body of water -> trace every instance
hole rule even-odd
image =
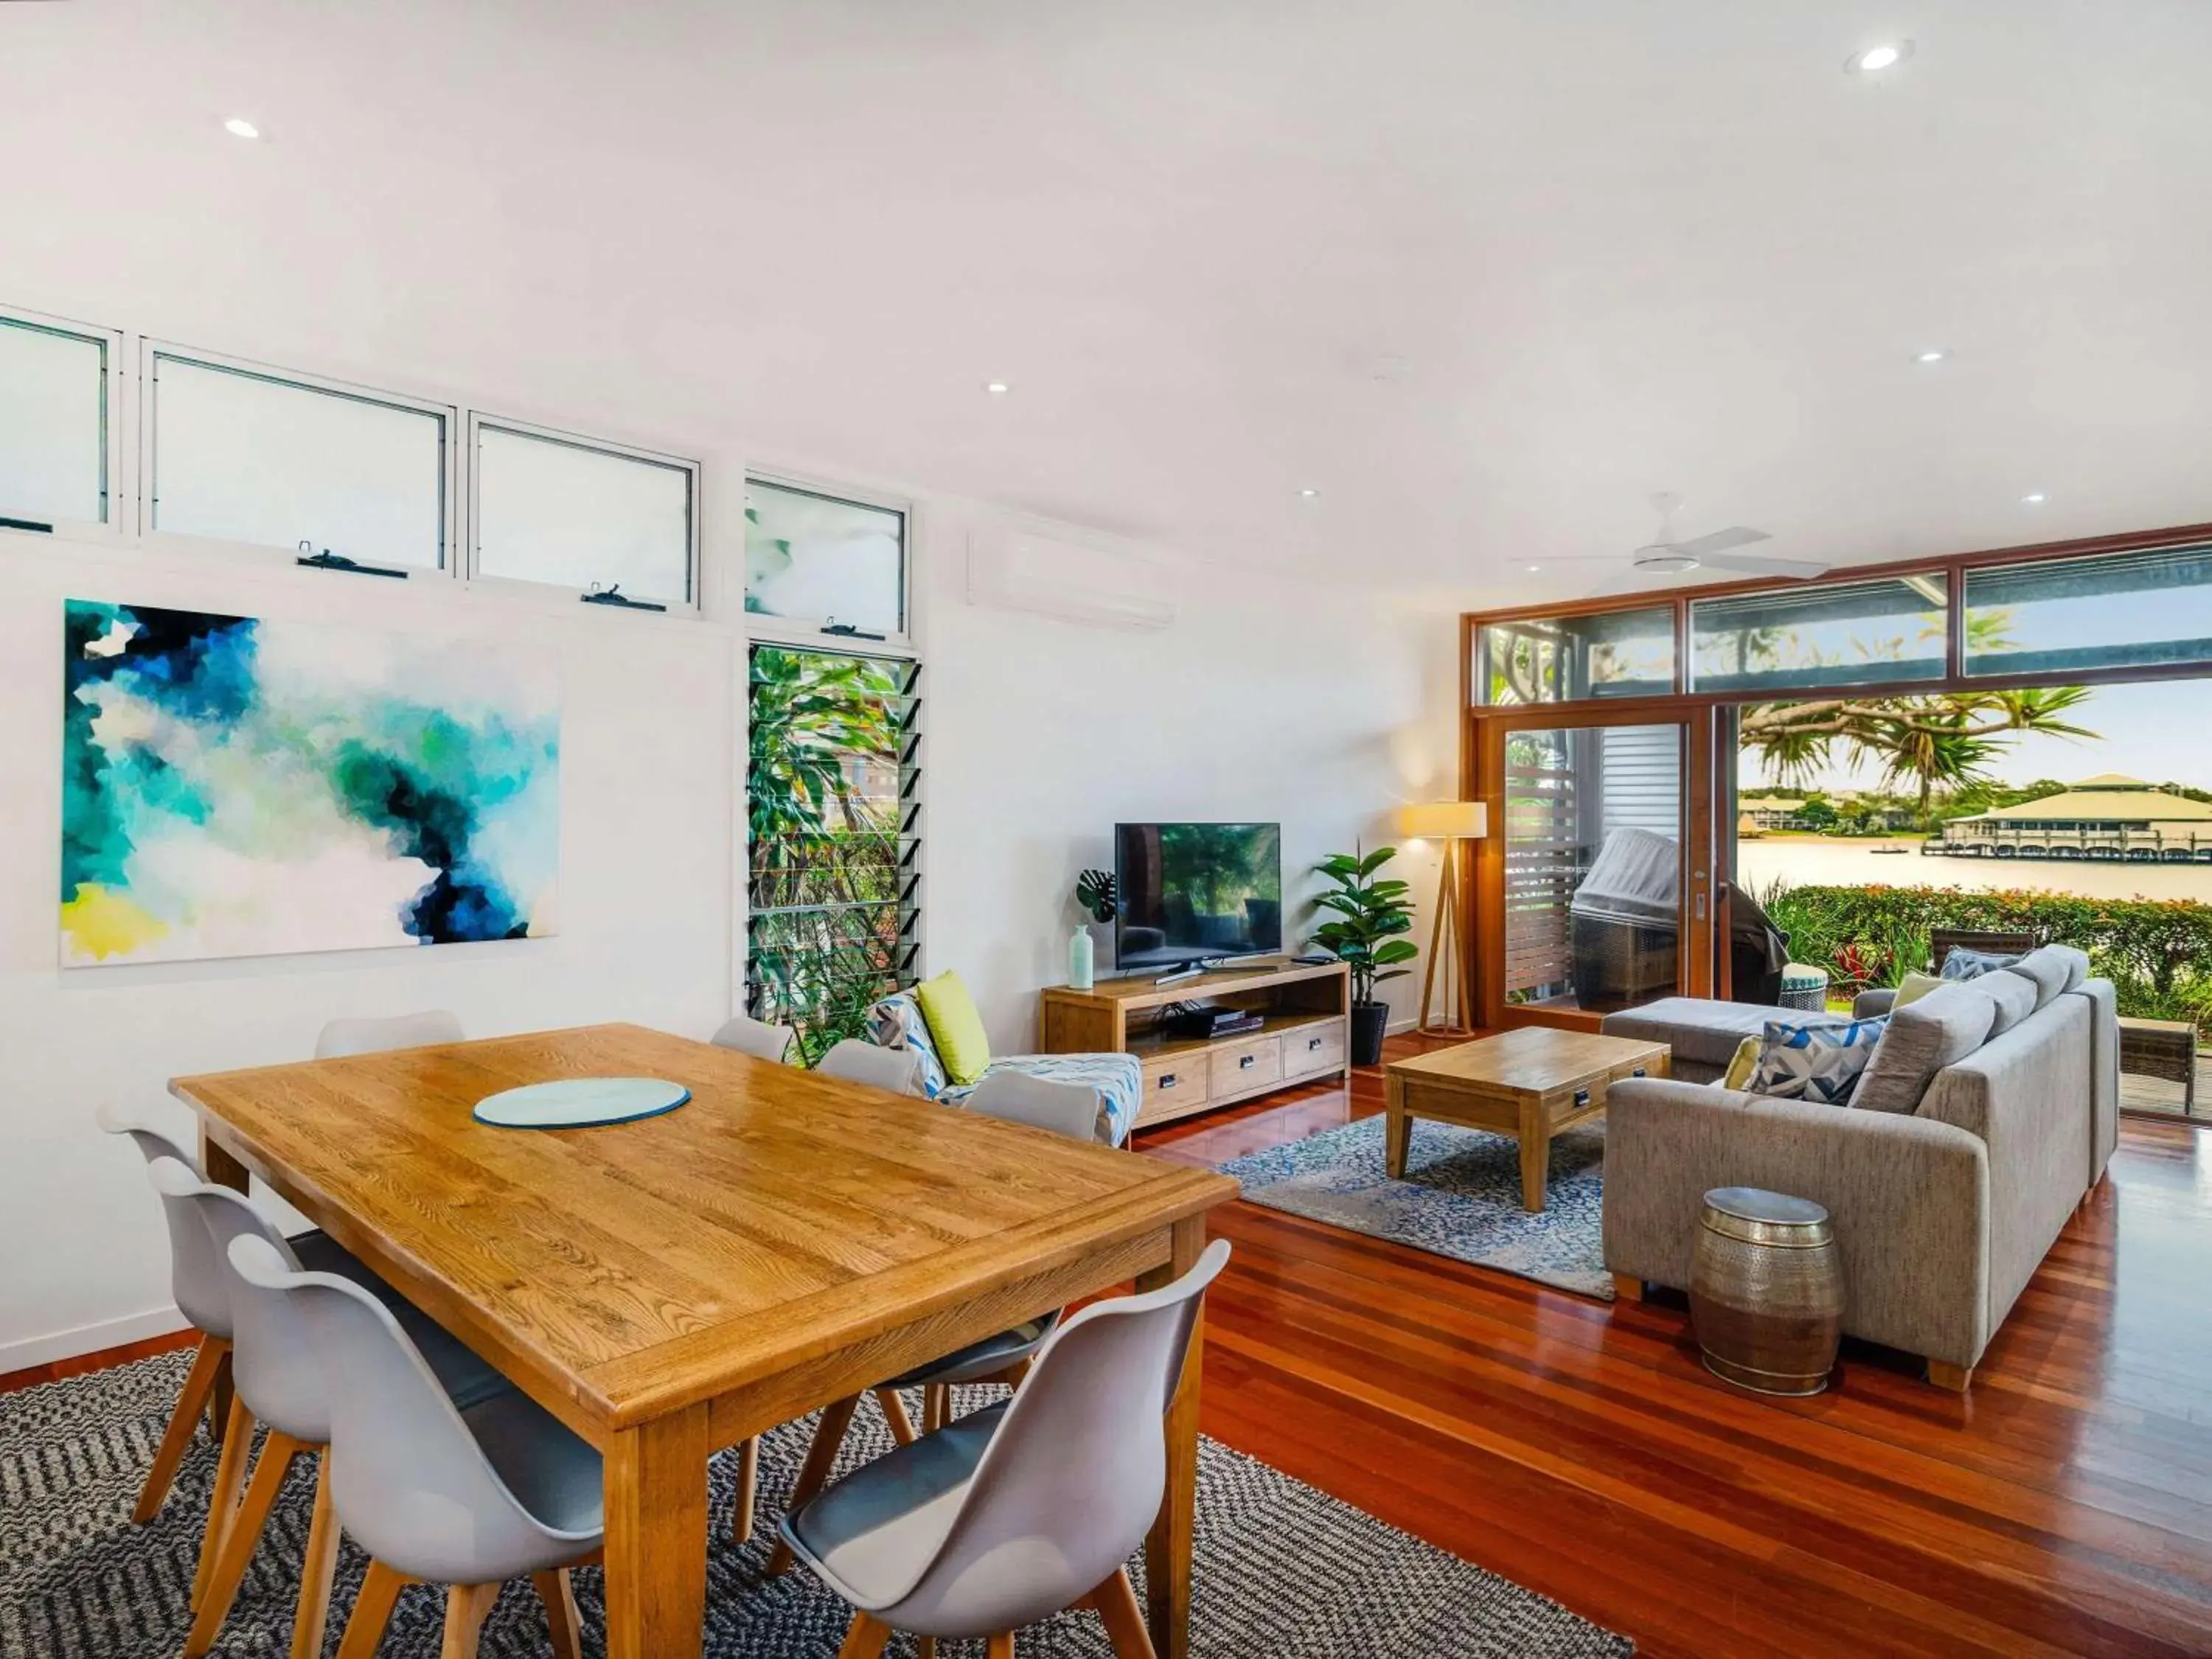
[[[2173,865],[1922,856],[1917,840],[1771,838],[1739,840],[1737,849],[1739,884],[1755,896],[1778,877],[1794,886],[1926,885],[1978,890],[2027,890],[2100,898],[2186,899],[2212,904],[2212,865]],[[1904,854],[1876,853],[1882,847],[1905,848]]]

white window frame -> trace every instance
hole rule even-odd
[[[118,540],[137,531],[135,425],[126,407],[126,331],[14,307],[0,307],[0,319],[102,343],[105,355],[103,378],[102,490],[106,508],[105,520],[56,520],[51,532],[0,526],[0,534],[45,537],[50,534]],[[0,502],[0,516],[8,516],[8,507]]]
[[[580,450],[628,459],[677,470],[687,474],[689,498],[686,554],[688,599],[661,599],[657,596],[640,596],[665,605],[666,615],[696,617],[702,615],[702,542],[703,464],[697,459],[469,408],[466,417],[465,578],[470,585],[499,592],[585,595],[586,590],[521,578],[483,575],[479,569],[481,499],[479,433],[485,428],[553,442]],[[631,608],[609,605],[608,611]]]
[[[756,482],[841,502],[900,514],[902,525],[899,605],[902,627],[880,639],[827,632],[832,618],[808,619],[771,616],[747,610],[744,543],[737,550],[736,606],[748,640],[857,654],[912,658],[918,655],[915,611],[917,514],[912,500],[846,485],[835,480],[748,466],[741,477],[745,489]],[[739,512],[738,528],[749,534],[749,524]]]
[[[260,562],[297,564],[300,550],[159,529],[155,524],[155,481],[158,458],[156,362],[161,356],[292,387],[343,397],[373,404],[431,416],[441,420],[440,471],[441,563],[436,568],[404,566],[410,580],[459,580],[464,566],[459,541],[459,474],[455,440],[464,428],[461,406],[307,373],[165,339],[141,337],[138,365],[138,465],[137,476],[140,540],[144,545]]]

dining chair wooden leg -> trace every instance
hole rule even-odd
[[[243,1401],[233,1395],[226,1422],[226,1435],[218,1462],[203,1542],[190,1597],[190,1607],[197,1614],[204,1601],[225,1537],[237,1505],[253,1434],[254,1420]]]
[[[562,1569],[533,1573],[532,1580],[545,1607],[555,1659],[581,1659],[581,1620],[574,1595],[568,1569]]]
[[[380,1561],[372,1560],[347,1622],[337,1659],[374,1659],[388,1625],[398,1595],[412,1580]]]
[[[738,1465],[732,1519],[732,1538],[739,1545],[749,1542],[754,1534],[757,1503],[758,1460],[758,1441],[757,1437],[744,1440],[738,1449]]]
[[[925,1635],[917,1638],[917,1659],[936,1659],[936,1638]]]
[[[880,1388],[873,1392],[895,1443],[902,1446],[912,1444],[917,1437],[903,1401],[897,1390]]]
[[[787,1512],[794,1515],[825,1487],[860,1399],[855,1395],[823,1407],[811,1444],[787,1504]],[[795,1560],[788,1546],[779,1538],[766,1571],[772,1576],[788,1571]]]
[[[301,1581],[289,1659],[321,1659],[341,1529],[333,1511],[328,1474],[327,1448],[318,1457],[316,1491],[301,1568]]]
[[[1010,1631],[990,1636],[987,1646],[987,1659],[1015,1659],[1016,1650],[1015,1633]]]
[[[1019,1361],[1003,1374],[1002,1379],[1010,1389],[1018,1389],[1033,1366],[1033,1359],[1025,1358]]]
[[[295,1455],[308,1448],[289,1437],[272,1431],[266,1437],[240,1505],[225,1527],[215,1564],[209,1574],[183,1649],[184,1659],[199,1659],[211,1650],[228,1617],[242,1577],[258,1547],[269,1516],[276,1504]]]
[[[1150,1636],[1143,1610],[1137,1599],[1126,1570],[1119,1570],[1098,1586],[1079,1604],[1098,1612],[1104,1625],[1116,1659],[1157,1659],[1156,1650]]]
[[[933,1432],[946,1426],[951,1419],[951,1392],[950,1384],[927,1384],[924,1390],[925,1410],[925,1432]]]
[[[893,1633],[891,1628],[864,1613],[855,1612],[836,1659],[878,1659]]]
[[[457,1585],[449,1588],[440,1659],[476,1659],[481,1628],[504,1587],[500,1583],[467,1586]]]
[[[218,1368],[231,1347],[228,1340],[203,1334],[132,1515],[134,1522],[145,1525],[159,1512],[173,1484],[175,1474],[212,1393]]]

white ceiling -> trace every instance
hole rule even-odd
[[[0,299],[240,351],[507,397],[704,446],[726,440],[1176,544],[1204,557],[1489,602],[1586,590],[1600,568],[1524,568],[1647,540],[1652,490],[1680,491],[1685,535],[1741,520],[1774,532],[1773,554],[1856,562],[2212,519],[2212,7],[2199,0],[54,0],[0,5]],[[1843,72],[1855,48],[1903,35],[1917,52],[1881,78]],[[222,132],[234,113],[262,124],[259,143]]]

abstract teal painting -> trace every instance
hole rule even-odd
[[[61,939],[64,965],[155,962],[538,937],[555,930],[559,871],[559,710],[553,665],[531,653],[359,629],[74,599],[66,602]]]

